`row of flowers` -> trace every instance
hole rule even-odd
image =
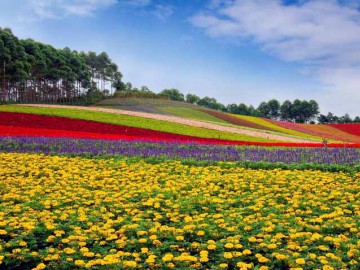
[[[354,134],[352,135],[360,136],[360,124],[330,124],[330,126],[334,127],[347,133]]]
[[[133,140],[106,140],[84,139],[58,138],[34,137],[0,137],[0,152],[16,152],[33,153],[56,154],[64,154],[88,156],[108,156],[119,155],[129,157],[153,158],[160,157],[169,159],[207,161],[228,161],[243,162],[247,161],[292,164],[306,164],[310,163],[315,164],[340,165],[353,165],[360,162],[360,155],[358,150],[353,148],[281,148],[237,146],[231,145],[198,144],[190,143],[186,144],[178,142],[153,142]]]
[[[347,131],[348,124],[344,125],[342,129],[336,125],[319,125],[301,124],[289,122],[270,119],[265,119],[268,121],[281,127],[303,133],[330,139],[355,143],[360,143],[360,137],[356,137],[360,135],[360,132],[357,134],[352,133]],[[357,127],[358,131],[360,127],[359,124]]]
[[[112,124],[103,123],[92,121],[73,119],[61,117],[32,114],[3,112],[0,121],[0,136],[34,136],[57,137],[80,138],[114,140],[140,140],[174,142],[225,145],[246,145],[269,146],[296,147],[323,147],[323,143],[298,143],[276,142],[253,142],[237,141],[196,137],[152,130]],[[328,144],[327,147],[360,147],[360,144]]]

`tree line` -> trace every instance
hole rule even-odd
[[[8,28],[0,29],[0,73],[1,91],[0,100],[3,102],[62,102],[79,100],[87,98],[91,101],[101,98],[113,91],[119,91],[124,90],[125,85],[122,81],[122,75],[116,64],[112,62],[108,55],[104,52],[97,54],[94,52],[78,52],[69,48],[57,49],[49,45],[38,42],[31,39],[22,40],[13,35],[12,31]]]
[[[238,104],[233,103],[225,106],[214,98],[206,96],[202,98],[194,94],[188,93],[190,94],[185,95],[177,89],[165,89],[158,93],[155,93],[149,90],[148,86],[142,86],[140,89],[132,87],[131,83],[126,83],[121,96],[138,96],[156,98],[166,98],[171,100],[189,103],[216,110],[234,114],[267,118],[277,120],[287,121],[299,123],[315,123],[315,121],[323,124],[330,123],[360,123],[360,117],[358,116],[353,119],[347,114],[343,116],[336,116],[330,112],[327,115],[319,114],[319,104],[314,100],[309,101],[296,99],[293,101],[286,100],[281,103],[277,99],[272,99],[266,102],[262,102],[256,107],[242,103]]]
[[[292,102],[288,100],[284,101],[281,105],[277,99],[272,99],[266,102],[261,102],[257,108],[252,105],[248,106],[243,103],[237,104],[233,103],[226,106],[217,101],[216,99],[208,97],[201,98],[193,94],[188,94],[185,96],[176,89],[166,89],[159,93],[163,95],[168,94],[170,99],[182,101],[193,104],[195,104],[212,109],[218,110],[234,114],[261,117],[277,120],[291,121],[298,123],[308,123],[314,121],[319,113],[319,106],[317,102],[313,100],[308,101],[296,99]]]

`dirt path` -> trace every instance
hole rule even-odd
[[[257,131],[253,131],[245,129],[225,126],[204,122],[193,120],[172,116],[140,112],[130,111],[126,110],[112,109],[93,107],[75,106],[58,105],[36,104],[19,104],[19,106],[37,107],[52,108],[60,108],[79,109],[83,110],[104,112],[117,114],[124,115],[136,116],[145,118],[166,121],[171,122],[197,127],[220,131],[233,133],[246,135],[261,138],[272,140],[285,141],[290,142],[303,143],[314,142],[312,141],[303,139],[299,139],[280,135],[273,134],[265,132]]]

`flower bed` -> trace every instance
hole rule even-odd
[[[360,136],[360,124],[329,124],[329,126],[334,127],[338,129],[353,135]]]
[[[1,189],[0,212],[0,269],[99,269],[103,270],[118,269],[319,269],[359,269],[360,242],[359,237],[359,200],[360,188],[358,181],[360,174],[333,173],[316,171],[264,170],[252,170],[239,167],[203,166],[188,166],[172,160],[157,165],[127,160],[75,158],[29,154],[0,153],[0,177]]]
[[[249,146],[223,145],[186,143],[178,142],[150,141],[129,140],[106,140],[84,139],[60,138],[30,137],[0,137],[0,152],[16,152],[54,154],[66,154],[88,156],[110,156],[119,155],[129,157],[152,158],[160,158],[183,160],[212,161],[259,162],[279,163],[288,164],[303,164],[308,163],[317,164],[340,165],[353,165],[360,162],[359,151],[353,148],[308,148],[300,147],[295,149],[291,148],[247,147]]]

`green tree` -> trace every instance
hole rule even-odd
[[[267,102],[261,102],[258,107],[257,109],[261,117],[270,118],[271,118],[271,113],[270,115],[271,109],[268,104]]]
[[[187,103],[193,104],[197,104],[200,99],[201,98],[196,95],[192,94],[187,94],[185,99]]]
[[[288,100],[286,100],[281,104],[280,109],[280,119],[286,121],[293,121],[294,119],[292,112],[292,102]]]
[[[267,102],[269,109],[269,114],[270,118],[274,119],[278,119],[280,115],[280,105],[279,101],[275,99],[272,99]]]
[[[181,101],[185,102],[184,95],[177,89],[171,88],[173,89],[166,89],[162,90],[159,94],[161,95],[168,96],[170,100]]]

